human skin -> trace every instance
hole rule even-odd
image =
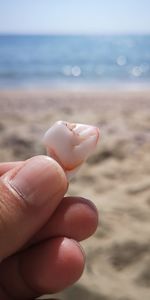
[[[33,299],[41,295],[60,291],[77,281],[83,272],[85,261],[85,255],[78,241],[80,241],[89,237],[95,232],[98,222],[98,215],[95,206],[89,200],[78,197],[64,197],[68,187],[68,182],[65,173],[58,163],[52,159],[45,156],[37,156],[25,161],[6,163],[0,164],[0,262],[0,299],[6,300],[19,299]]]

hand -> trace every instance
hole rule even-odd
[[[53,160],[45,156],[37,156],[23,162],[5,163],[0,164],[0,262],[0,299],[6,300],[19,299],[31,299],[47,293],[52,293],[60,291],[76,281],[81,275],[83,271],[85,258],[82,250],[78,242],[90,236],[96,229],[98,220],[97,213],[94,205],[88,200],[78,197],[64,197],[67,190],[68,185],[65,174],[60,166]]]

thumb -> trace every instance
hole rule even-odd
[[[60,202],[66,191],[67,187],[67,183],[65,175],[62,169],[57,162],[46,156],[36,156],[24,162],[18,167],[16,167],[4,174],[0,179],[0,261],[19,250],[46,222],[50,217]]]

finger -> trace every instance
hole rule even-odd
[[[51,218],[38,234],[33,238],[32,243],[36,243],[48,238],[53,237],[60,236],[64,236],[75,239],[75,240],[80,241],[85,239],[92,235],[95,231],[97,227],[98,223],[98,213],[96,208],[94,204],[89,200],[78,197],[65,197],[56,210]]]
[[[1,243],[0,252],[0,260],[12,254],[23,246],[47,221],[53,213],[63,197],[67,187],[67,183],[65,175],[61,167],[53,160],[45,156],[38,156],[30,159],[25,162],[20,166],[13,169],[3,175],[0,179],[0,239]]]
[[[57,238],[45,242],[35,246],[18,255],[12,257],[3,262],[0,269],[0,283],[4,290],[14,299],[31,299],[40,296],[44,294],[52,293],[56,293],[77,281],[81,275],[83,271],[85,258],[80,246],[75,241],[65,238]]]
[[[1,176],[5,173],[12,169],[13,168],[17,167],[18,166],[22,166],[20,165],[24,162],[20,161],[16,161],[18,162],[12,162],[0,163],[0,176]]]

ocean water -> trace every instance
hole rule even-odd
[[[145,35],[95,36],[60,36],[56,35],[46,36],[8,35],[0,35],[0,88],[33,87],[47,87],[76,86],[89,86],[96,85],[101,87],[107,85],[121,85],[126,84],[130,85],[134,84],[141,85],[145,84],[149,86],[150,80],[150,35]]]

